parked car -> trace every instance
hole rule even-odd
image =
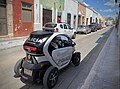
[[[38,81],[42,81],[45,88],[46,89],[51,89],[56,85],[58,78],[59,72],[57,72],[61,69],[62,69],[67,66],[71,63],[75,66],[78,66],[80,63],[80,52],[75,52],[75,42],[72,41],[70,37],[65,34],[61,33],[47,32],[35,31],[33,32],[32,32],[30,36],[26,41],[23,46],[23,47],[26,52],[26,56],[23,58],[17,61],[17,62],[14,67],[14,71],[16,76],[19,76],[24,79],[28,81],[32,80],[33,82]]]
[[[103,24],[98,24],[97,29],[99,30],[103,28],[102,25]]]
[[[91,32],[91,28],[88,26],[83,25],[79,25],[77,31],[77,33],[85,33],[86,34]]]
[[[106,25],[104,24],[101,25],[103,26],[101,27],[106,28]]]
[[[98,31],[97,30],[97,25],[95,24],[90,24],[89,27],[90,27],[92,32]]]
[[[70,25],[65,23],[56,23],[48,22],[50,23],[46,23],[43,28],[44,32],[45,31],[58,32],[66,34],[71,38],[75,39],[76,37],[76,30],[70,27]]]

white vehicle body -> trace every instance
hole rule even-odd
[[[45,26],[43,28],[45,31],[60,32],[61,33],[67,34],[70,38],[75,38],[74,36],[76,35],[76,30],[70,27],[70,25],[65,23],[52,23],[50,22],[45,24]],[[48,25],[51,25],[51,26],[48,26]],[[53,25],[53,26],[52,26]]]
[[[50,55],[47,50],[48,50],[48,45],[49,47],[50,43],[54,37],[58,35],[59,34],[60,35],[61,34],[62,36],[62,33],[57,33],[53,34],[53,36],[51,36],[44,46],[44,50],[43,48],[45,54],[47,55],[47,59],[50,59],[49,62],[50,60],[50,63],[59,69],[61,69],[69,64],[70,61],[75,50],[75,47],[69,46],[70,47],[65,47],[57,49],[55,49],[52,53],[52,58]]]
[[[49,54],[48,49],[49,46],[54,38],[59,35],[65,37],[67,37],[62,33],[57,33],[57,32],[53,34],[49,39],[49,41],[48,39],[44,45],[43,50],[43,51],[45,55],[46,56],[36,57],[35,57],[38,62],[38,63],[46,61],[49,61],[53,66],[58,68],[59,71],[61,69],[68,65],[70,61],[75,50],[75,47],[70,46],[68,47],[58,48],[57,50],[57,47],[54,51],[53,49],[52,55]],[[65,39],[64,37],[63,39]]]

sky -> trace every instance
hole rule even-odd
[[[114,0],[80,0],[83,1],[90,6],[93,7],[98,10],[99,13],[106,17],[112,17],[114,18],[118,15],[115,13],[119,11],[119,7],[118,4],[115,4]],[[120,2],[120,0],[117,1]]]

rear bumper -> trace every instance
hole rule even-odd
[[[22,68],[22,76],[21,74],[22,78],[26,79],[24,80],[33,81],[41,81],[43,78],[44,74],[46,70],[49,65],[49,63],[47,62],[45,62],[37,64],[32,64],[26,61],[23,61]],[[28,74],[26,71],[24,70],[28,70]],[[42,66],[41,67],[41,65],[42,65]]]

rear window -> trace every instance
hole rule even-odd
[[[86,27],[84,25],[80,25],[78,26],[79,28]]]
[[[39,45],[45,43],[50,36],[51,35],[30,35],[29,39],[28,40],[28,41],[33,43],[37,45],[38,43]]]
[[[54,28],[58,25],[56,24],[46,24],[45,27],[52,28]]]
[[[40,55],[43,54],[43,48],[45,43],[49,38],[51,35],[39,35],[31,34],[27,41],[25,42],[24,46],[28,46],[32,48],[33,47],[37,48],[37,50],[33,52],[29,52],[32,53]],[[24,49],[27,51],[30,51],[26,49]]]
[[[89,27],[92,27],[94,25],[89,25]]]

